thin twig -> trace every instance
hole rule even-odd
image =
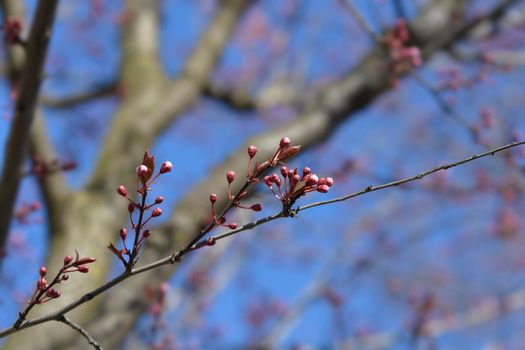
[[[369,186],[362,190],[348,195],[325,201],[316,202],[298,208],[294,211],[297,212],[319,206],[344,201],[371,192],[387,188],[401,185],[410,182],[420,180],[425,177],[441,170],[446,170],[475,160],[483,157],[495,155],[495,154],[508,149],[525,144],[525,141],[518,141],[520,142],[515,142],[496,148],[487,151],[483,153],[477,154],[462,160],[436,167],[432,169],[413,176],[377,186]]]
[[[97,341],[96,341],[91,337],[87,331],[64,315],[62,315],[56,320],[63,323],[70,327],[82,335],[88,342],[91,345],[96,349],[99,350],[103,350],[102,346],[99,345]]]
[[[355,20],[359,26],[371,39],[375,43],[381,42],[381,37],[375,33],[373,29],[369,25],[359,11],[350,0],[341,0],[340,2],[343,7],[348,11]]]
[[[62,308],[46,316],[22,323],[19,328],[10,327],[6,329],[0,330],[0,338],[37,325],[58,319],[70,311],[89,301],[123,281],[131,277],[164,265],[173,264],[177,262],[191,250],[187,249],[188,245],[183,249],[159,260],[131,271],[126,271],[117,277]],[[478,154],[473,155],[469,157],[459,161],[442,165],[416,175],[388,183],[376,186],[369,186],[360,191],[344,196],[325,201],[316,202],[296,208],[292,211],[296,213],[318,206],[331,204],[343,201],[372,192],[400,185],[421,179],[440,170],[445,170],[462,165],[481,158],[494,155],[505,150],[525,144],[525,141],[518,141]],[[216,240],[225,238],[237,233],[256,227],[279,218],[284,217],[283,211],[275,214],[244,225],[234,230],[211,237]],[[200,245],[196,242],[188,246]]]

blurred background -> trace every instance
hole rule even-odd
[[[134,189],[135,169],[148,147],[159,163],[170,159],[175,169],[155,182],[152,193],[164,195],[163,216],[151,224],[154,233],[138,265],[149,263],[181,248],[209,214],[209,193],[217,192],[224,206],[227,170],[234,170],[240,180],[246,175],[248,144],[259,147],[259,162],[276,149],[282,135],[303,146],[298,156],[286,162],[288,167],[309,167],[320,176],[330,176],[336,181],[328,194],[313,193],[298,200],[298,206],[339,196],[415,174],[522,138],[525,131],[525,1],[497,0],[172,0],[88,1],[59,1],[27,158],[1,265],[0,328],[10,326],[33,292],[40,265],[57,270],[64,256],[75,251],[99,259],[86,276],[77,276],[60,288],[64,296],[32,311],[30,318],[56,309],[121,272],[122,267],[105,246],[117,240],[118,229],[127,225],[126,204],[114,190],[121,184]],[[162,268],[126,282],[71,314],[106,349],[219,349],[248,348],[341,349],[522,349],[525,342],[525,238],[523,229],[525,148],[516,149],[437,174],[416,182],[301,212],[297,219],[281,219],[237,235],[189,255],[181,264]],[[33,328],[3,340],[7,349],[84,349],[88,344],[61,324]],[[0,137],[3,146],[10,131],[18,85],[8,78],[11,61],[6,54],[19,44],[5,40],[2,49],[3,76],[0,82]],[[245,201],[264,205],[263,212],[236,209],[228,219],[241,224],[279,212],[282,206],[262,184]],[[23,23],[20,38],[27,37],[38,1],[2,1],[3,21],[18,19]]]

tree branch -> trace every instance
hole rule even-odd
[[[121,108],[114,119],[94,173],[88,185],[90,189],[100,188],[109,185],[106,180],[109,174],[123,173],[135,164],[135,155],[143,152],[144,148],[148,147],[159,133],[171,122],[195,102],[199,97],[215,68],[223,49],[236,26],[243,12],[254,1],[246,0],[227,0],[222,2],[215,16],[200,40],[179,77],[173,82],[160,84],[153,90],[145,92],[145,96],[138,98],[129,99],[125,97]],[[134,76],[139,75],[133,71]]]
[[[73,107],[82,104],[101,98],[109,96],[116,94],[118,89],[118,85],[114,82],[109,82],[96,87],[91,90],[74,95],[60,98],[56,98],[49,96],[43,96],[39,101],[43,106],[51,108],[61,109]]]
[[[232,88],[226,88],[217,86],[210,83],[205,85],[202,92],[204,96],[208,97],[223,103],[227,106],[233,109],[241,112],[244,111],[253,111],[257,109],[257,102],[254,98],[250,96],[244,91],[240,89]]]
[[[67,313],[75,309],[127,279],[164,265],[174,264],[180,262],[181,258],[191,251],[184,248],[179,251],[147,265],[129,271],[125,271],[117,277],[94,290],[85,294],[80,298],[57,311],[42,317],[22,323],[19,327],[11,327],[0,331],[0,339],[21,330],[33,327],[40,324],[55,320],[59,320]],[[521,145],[525,145],[525,140],[508,144],[488,151],[483,153],[473,155],[462,160],[436,167],[432,169],[413,176],[377,186],[370,186],[360,191],[345,196],[301,206],[293,210],[296,213],[315,207],[343,201],[372,192],[400,185],[419,180],[429,175],[441,170],[445,170],[465,164],[484,157],[491,156],[508,149],[516,147]],[[236,229],[225,233],[212,236],[215,241],[220,240],[246,230],[250,229],[279,218],[285,217],[284,212],[280,212],[262,219],[244,225]],[[204,246],[198,242],[192,247]]]
[[[39,2],[26,46],[27,53],[26,60],[18,88],[18,97],[15,104],[15,113],[8,138],[0,183],[0,230],[0,250],[4,252],[15,201],[17,195],[21,177],[23,161],[26,154],[30,129],[34,118],[36,103],[41,81],[42,72],[55,15],[58,0],[51,0],[44,2]]]
[[[76,331],[86,339],[90,345],[92,345],[95,349],[99,350],[103,350],[102,346],[99,345],[97,341],[96,341],[91,337],[87,331],[64,315],[63,315],[56,320],[58,321],[65,324],[71,328]]]
[[[152,237],[152,244],[147,245],[143,251],[142,260],[152,261],[171,252],[176,247],[184,246],[190,236],[200,229],[202,217],[195,213],[208,213],[208,204],[201,198],[208,198],[211,188],[222,188],[224,175],[228,170],[244,169],[246,165],[246,147],[251,144],[256,144],[259,149],[258,156],[265,158],[270,156],[274,146],[282,135],[286,135],[305,148],[311,147],[328,138],[340,123],[352,117],[353,113],[368,105],[379,95],[392,87],[388,81],[389,71],[383,50],[375,47],[349,74],[320,91],[315,98],[311,99],[301,115],[292,122],[248,140],[219,167],[210,172],[206,180],[188,191],[189,195],[179,201],[169,222],[155,231],[160,233]],[[462,38],[459,34],[466,24],[457,14],[463,7],[463,2],[448,0],[432,1],[430,6],[411,23],[415,28],[422,28],[419,37],[421,45],[427,58],[438,50],[443,49]],[[117,293],[119,297],[103,305],[95,319],[99,320],[102,315],[112,315],[102,322],[96,321],[91,326],[93,334],[104,339],[113,338],[116,345],[133,326],[134,321],[146,306],[138,300],[136,295],[128,293],[123,289],[119,289]],[[138,277],[131,282],[135,289],[146,283],[157,283],[171,276],[172,270],[162,270],[153,275]],[[109,333],[108,329],[121,329],[121,334]],[[136,150],[137,155],[143,150]]]

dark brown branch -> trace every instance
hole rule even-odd
[[[26,155],[30,130],[33,121],[37,99],[40,87],[43,68],[53,24],[58,0],[51,0],[39,2],[26,46],[27,53],[23,71],[21,75],[18,87],[18,97],[15,103],[14,117],[8,138],[0,183],[0,226],[0,251],[4,251],[14,206],[20,182],[23,162]]]

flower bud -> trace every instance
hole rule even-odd
[[[51,288],[46,292],[46,296],[50,298],[57,298],[61,295],[59,291],[52,288]]]
[[[125,186],[122,185],[118,187],[117,191],[121,196],[126,197],[128,196],[128,192]]]
[[[158,217],[162,215],[162,209],[158,207],[154,209],[151,215],[153,217]]]
[[[137,176],[142,179],[145,179],[148,175],[149,172],[148,167],[142,164],[143,165],[140,165],[136,168]]]
[[[67,255],[64,259],[64,265],[68,265],[69,264],[73,261],[73,257],[68,255],[68,257]]]
[[[262,210],[262,205],[258,203],[253,205],[249,208],[252,210],[256,212],[258,212]]]
[[[283,137],[280,141],[280,148],[284,148],[289,146],[291,142],[289,138],[287,137]]]
[[[146,238],[150,236],[151,234],[151,230],[147,229],[145,231],[144,229],[143,236],[145,238]]]
[[[163,196],[158,196],[157,198],[156,196],[155,203],[156,204],[161,204],[164,200]]]
[[[206,245],[208,246],[212,246],[216,244],[216,239],[212,237],[209,237],[206,241]]]
[[[136,204],[130,203],[128,205],[128,211],[130,214],[133,213],[134,210],[136,206],[134,205]]]
[[[257,151],[257,148],[253,145],[252,145],[248,147],[248,153],[250,157],[251,158],[252,158],[256,155]]]
[[[286,166],[282,166],[280,170],[281,174],[284,177],[282,178],[286,178],[288,175],[289,170],[288,169]]]
[[[236,176],[235,172],[233,171],[228,171],[226,175],[227,180],[229,184],[233,182]]]
[[[308,167],[304,167],[303,170],[303,177],[311,173],[311,169]]]
[[[120,229],[120,236],[122,240],[125,240],[127,236],[127,230],[125,228],[121,228],[123,229]]]
[[[264,177],[264,181],[267,186],[270,187],[272,186],[272,179],[271,177],[267,175],[267,176]]]
[[[321,193],[327,193],[329,190],[329,186],[327,185],[320,185],[319,187],[318,185],[317,191]]]
[[[78,267],[78,271],[82,273],[88,273],[89,270],[89,266],[87,265],[81,265]]]
[[[161,166],[159,173],[162,174],[166,173],[171,172],[171,171],[173,167],[171,162],[170,161],[166,161],[162,163]]]
[[[215,193],[211,193],[209,198],[211,203],[213,204],[217,201],[218,197]]]
[[[228,228],[232,229],[236,229],[237,227],[237,223],[231,223],[227,225],[228,227]]]
[[[326,185],[330,187],[333,185],[334,181],[331,177],[326,177],[325,180]]]
[[[44,278],[40,278],[37,282],[37,288],[40,289],[44,289],[48,287],[48,283],[47,282]]]
[[[314,174],[311,174],[306,181],[306,185],[308,186],[312,186],[318,183],[318,176]]]
[[[96,261],[96,258],[86,257],[84,258],[82,258],[76,261],[75,264],[77,266],[92,263]]]
[[[45,276],[47,272],[47,268],[45,266],[41,266],[43,267],[40,267],[39,272],[40,276],[43,277]]]

